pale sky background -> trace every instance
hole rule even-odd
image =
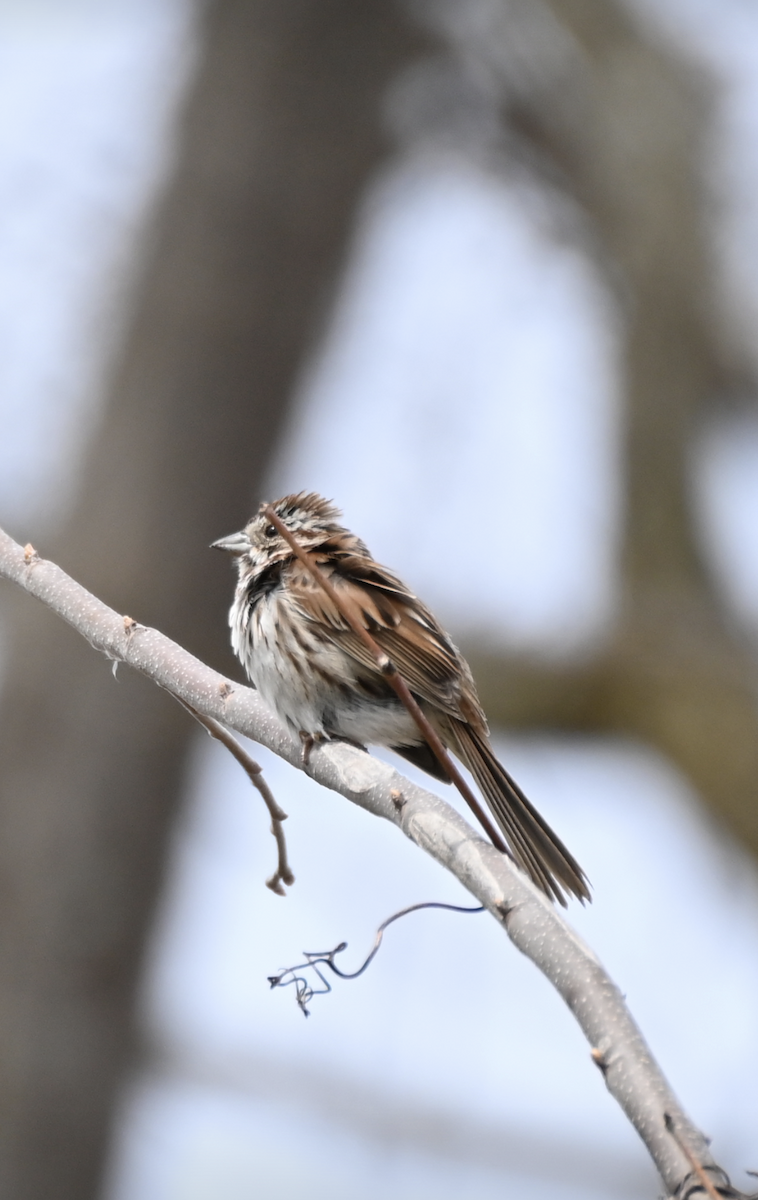
[[[288,991],[270,992],[265,977],[311,950],[348,940],[351,964],[370,946],[375,928],[394,909],[425,898],[467,903],[460,887],[395,832],[256,749],[278,798],[290,814],[287,832],[297,883],[284,901],[264,889],[274,858],[265,813],[235,764],[205,738],[199,745],[144,985],[143,1020],[155,1061],[128,1089],[105,1200],[251,1200],[255,1197],[480,1200],[505,1194],[536,1200],[654,1197],[659,1187],[641,1144],[606,1091],[576,1024],[547,983],[485,917],[421,912],[393,926],[367,975],[315,1000],[305,1022]],[[578,247],[556,238],[529,189],[447,155],[407,161],[377,182],[364,207],[360,233],[331,332],[301,386],[297,419],[272,471],[272,490],[313,486],[334,497],[377,556],[406,577],[457,635],[476,625],[507,644],[574,654],[604,627],[614,603],[613,566],[619,502],[616,312],[602,280]],[[139,229],[170,165],[172,120],[193,61],[192,10],[185,0],[69,0],[64,4],[4,2],[0,12],[0,521],[25,542],[65,512],[108,353],[119,333]],[[503,759],[589,871],[597,899],[586,912],[573,905],[568,916],[608,966],[680,1097],[738,1183],[744,1166],[758,1168],[758,871],[709,821],[683,779],[662,759],[629,742],[533,737],[498,741]],[[717,73],[724,86],[712,143],[714,221],[725,304],[755,354],[758,295],[753,268],[758,242],[758,12],[739,0],[677,0],[667,6],[665,35]],[[694,457],[699,509],[725,590],[748,626],[758,633],[758,419],[711,430]],[[502,553],[492,562],[467,517],[470,508],[498,513]],[[456,545],[455,570],[441,570],[451,535]],[[407,516],[425,512],[422,542]]]

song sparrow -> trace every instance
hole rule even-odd
[[[295,733],[320,738],[343,738],[362,745],[373,744],[389,747],[436,778],[448,781],[445,773],[366,648],[327,595],[261,511],[240,531],[212,544],[236,556],[239,578],[229,616],[233,648],[262,698]],[[392,659],[444,744],[470,769],[519,865],[547,895],[564,903],[563,890],[582,899],[590,898],[586,878],[581,868],[494,755],[469,666],[427,607],[395,576],[375,561],[362,541],[338,523],[340,511],[314,492],[286,496],[273,505],[274,511],[329,578],[350,610],[362,621],[382,650]]]

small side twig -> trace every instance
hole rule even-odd
[[[421,709],[394,663],[343,602],[338,592],[325,574],[306,552],[270,504],[262,504],[260,510],[274,526],[319,585],[330,598],[342,616],[373,657],[379,670],[396,693],[418,727],[423,737],[447,775],[468,805],[496,848],[511,858],[511,854],[503,838],[453,762],[441,740]]]
[[[378,927],[372,949],[359,968],[352,972],[344,972],[334,963],[335,956],[347,948],[347,942],[342,942],[330,951],[322,952],[303,952],[307,961],[293,967],[284,969],[276,975],[267,977],[271,988],[295,985],[297,1004],[306,1017],[310,1015],[307,1005],[314,995],[331,993],[331,985],[319,969],[319,965],[327,967],[341,979],[352,980],[363,974],[375,957],[382,943],[384,932],[393,922],[413,912],[425,909],[438,909],[462,913],[477,913],[485,911],[484,906],[468,907],[439,902],[422,902],[407,907],[394,913]],[[320,989],[312,987],[306,978],[297,972],[312,969],[323,985]]]
[[[296,880],[288,862],[286,842],[282,822],[287,819],[287,815],[278,804],[265,779],[261,768],[236,739],[224,726],[213,718],[201,713],[184,700],[172,693],[181,705],[206,729],[210,736],[221,742],[232,754],[244,769],[253,785],[259,792],[270,813],[271,819],[271,831],[276,841],[278,856],[277,870],[266,882],[266,886],[275,893],[282,896],[287,895],[282,885],[291,886]]]

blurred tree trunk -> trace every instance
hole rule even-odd
[[[207,544],[243,523],[260,491],[263,470],[285,418],[295,375],[321,320],[340,266],[356,200],[383,153],[376,109],[386,81],[422,41],[384,0],[215,0],[205,11],[203,55],[183,124],[178,162],[149,241],[129,334],[112,378],[110,397],[87,458],[75,512],[55,544],[38,547],[105,599],[146,624],[154,624],[220,669],[233,669],[224,620],[232,579]],[[114,1097],[132,1050],[132,1005],[143,943],[159,888],[169,830],[181,789],[184,755],[195,728],[176,702],[122,668],[117,683],[106,665],[47,613],[3,596],[14,625],[0,724],[0,1195],[17,1200],[80,1200],[97,1194]]]

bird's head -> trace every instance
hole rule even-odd
[[[270,505],[277,515],[305,549],[315,549],[336,536],[350,536],[345,528],[337,522],[342,513],[331,503],[316,493],[302,492],[286,496]],[[263,510],[268,506],[264,504],[243,529],[213,543],[212,547],[236,556],[240,575],[257,572],[292,555],[292,550]]]

